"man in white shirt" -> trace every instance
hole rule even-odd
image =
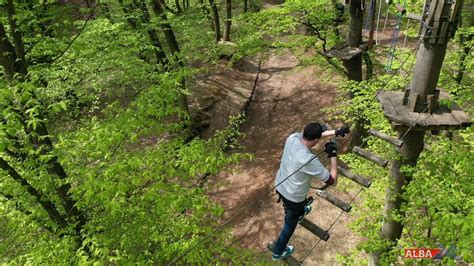
[[[334,142],[327,142],[324,149],[331,161],[330,172],[324,167],[316,156],[312,153],[310,149],[317,144],[321,137],[334,136],[344,136],[349,133],[349,127],[343,127],[337,130],[333,130],[325,131],[325,129],[320,123],[311,123],[305,126],[303,133],[294,133],[289,136],[286,141],[279,169],[275,181],[276,190],[283,203],[285,211],[285,223],[273,250],[273,260],[279,260],[292,254],[294,250],[293,246],[287,246],[288,243],[298,223],[305,215],[311,211],[311,202],[306,199],[310,188],[312,178],[317,177],[322,181],[329,185],[333,184],[337,177],[337,148]]]

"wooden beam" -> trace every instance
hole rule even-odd
[[[388,160],[386,160],[367,151],[359,147],[355,146],[352,150],[352,152],[353,152],[357,155],[373,162],[383,167],[386,167],[388,163]]]
[[[400,12],[400,14],[404,15],[405,13],[406,15],[406,10],[403,6],[399,4],[395,4],[396,9]]]
[[[322,190],[316,190],[316,194],[322,198],[328,201],[339,208],[346,212],[348,212],[352,209],[351,205],[345,202],[344,202],[335,196],[326,191]]]
[[[300,223],[301,227],[302,226],[324,241],[326,241],[328,240],[330,236],[329,232],[321,228],[315,224],[305,218],[304,217]]]
[[[407,13],[406,17],[409,19],[420,21],[422,20],[422,16],[418,14],[408,13]]]
[[[291,266],[299,266],[303,264],[291,255],[283,259],[282,260],[286,262]],[[269,243],[268,242],[267,247],[271,252],[273,252],[274,247],[274,243]]]
[[[400,140],[388,135],[377,131],[373,129],[369,129],[368,133],[378,138],[386,141],[397,147],[401,147],[403,145],[403,141]]]
[[[371,183],[371,181],[361,176],[351,172],[348,170],[339,166],[337,168],[339,173],[351,180],[365,187],[370,187]]]

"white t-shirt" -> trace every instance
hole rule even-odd
[[[325,182],[329,179],[330,174],[323,164],[322,165],[318,158],[313,159],[312,161],[303,167],[282,183],[282,181],[315,156],[306,146],[301,143],[302,137],[302,133],[293,133],[287,138],[281,160],[280,167],[276,176],[275,183],[276,188],[281,195],[287,199],[294,202],[301,202],[305,200],[311,184],[311,180],[314,176],[318,177],[321,181]]]

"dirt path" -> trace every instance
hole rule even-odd
[[[266,251],[266,244],[275,240],[283,224],[283,207],[276,203],[276,194],[267,192],[273,185],[275,174],[278,168],[284,142],[288,135],[302,129],[305,124],[311,121],[320,121],[336,127],[331,118],[322,117],[321,108],[330,105],[337,93],[334,85],[321,84],[318,80],[318,76],[322,75],[322,71],[316,67],[298,67],[298,60],[288,53],[273,56],[263,62],[253,101],[248,111],[247,119],[242,131],[247,135],[243,141],[245,151],[254,155],[254,160],[250,162],[243,162],[234,169],[236,173],[224,171],[213,179],[217,185],[211,196],[225,207],[224,219],[230,217],[265,192],[264,199],[256,203],[253,208],[240,215],[233,224],[234,234],[242,247],[253,248],[262,251]],[[343,214],[338,223],[334,225],[329,242],[321,242],[304,261],[306,265],[334,264],[335,253],[346,253],[360,240],[347,227],[351,215]],[[327,228],[341,212],[338,208],[321,199],[316,199],[308,219],[323,228]],[[296,248],[295,257],[300,260],[312,249],[318,238],[299,226],[290,241]],[[344,200],[349,201],[352,195],[329,189]],[[270,252],[262,259],[270,261]],[[314,185],[322,185],[315,180]],[[320,152],[321,147],[315,149]]]

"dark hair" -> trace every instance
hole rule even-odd
[[[310,123],[305,126],[303,133],[303,138],[310,141],[320,138],[322,134],[323,130],[321,124],[317,123]]]

